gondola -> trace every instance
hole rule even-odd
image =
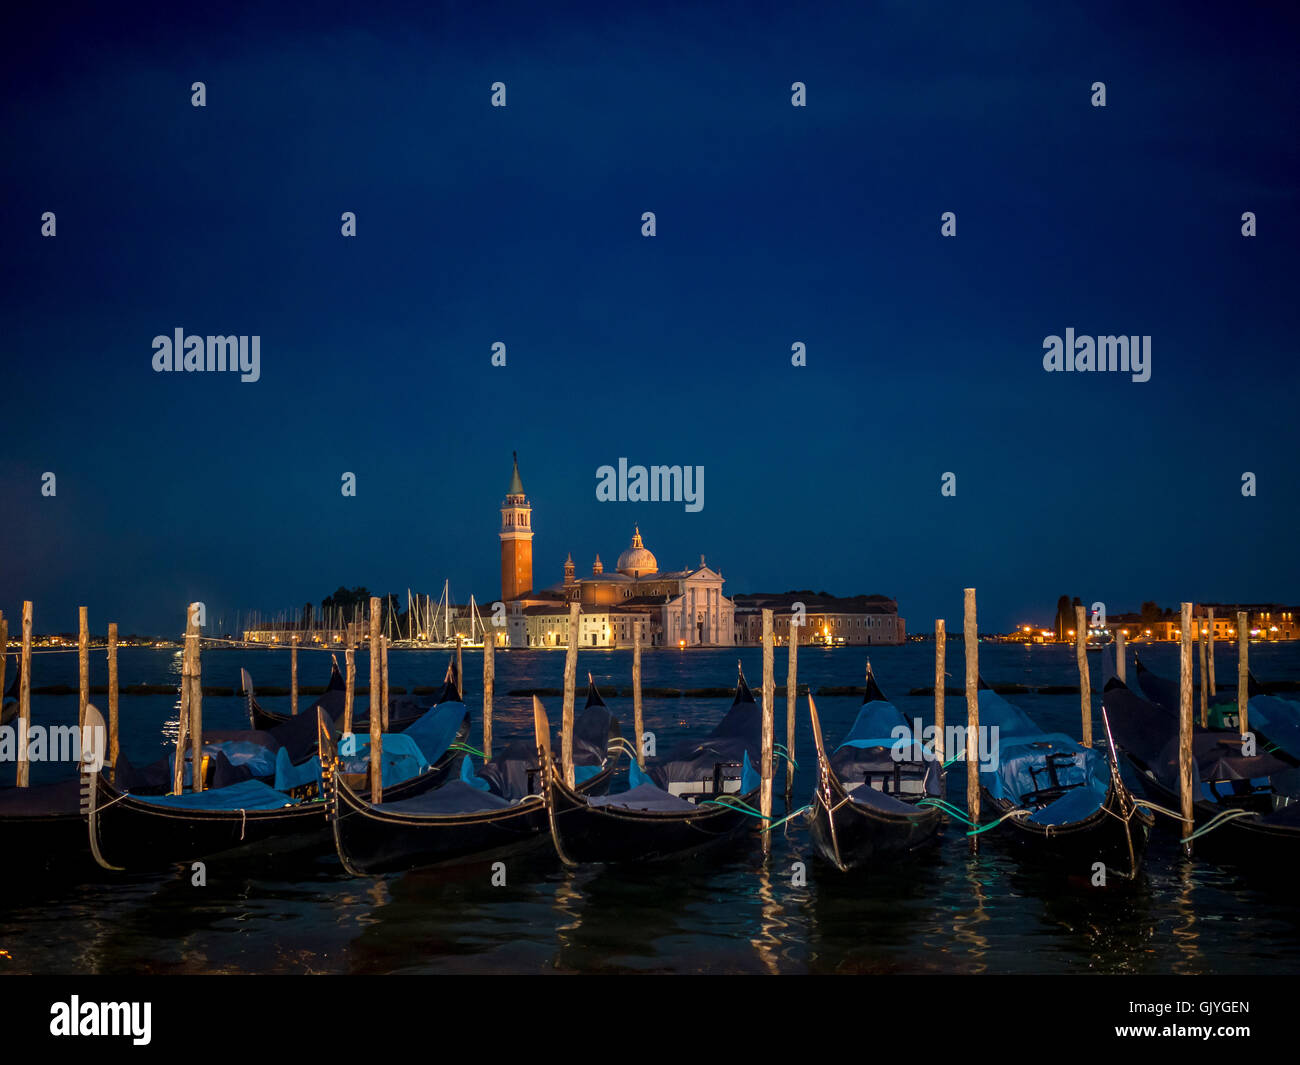
[[[1265,686],[1248,669],[1247,674],[1248,727],[1256,736],[1261,747],[1292,766],[1300,766],[1300,703],[1270,694]],[[1180,689],[1178,684],[1153,673],[1138,658],[1135,663],[1138,686],[1146,700],[1163,710],[1176,725],[1180,706]],[[1207,703],[1208,731],[1228,735],[1240,734],[1237,697],[1234,693],[1213,696]],[[1199,707],[1199,695],[1193,687],[1193,707]]]
[[[1166,708],[1143,698],[1119,682],[1112,683],[1102,697],[1119,748],[1131,764],[1150,799],[1174,815],[1171,821],[1184,839],[1205,829],[1193,842],[1194,852],[1216,861],[1251,865],[1292,877],[1300,863],[1300,771],[1273,753],[1244,754],[1240,735],[1193,726],[1192,747],[1193,827],[1181,822],[1181,788],[1179,758],[1179,721]]]
[[[548,839],[548,811],[542,792],[549,761],[549,735],[540,701],[534,698],[535,741],[510,743],[476,772],[469,758],[462,761],[460,777],[418,797],[404,800],[385,793],[380,804],[371,803],[334,769],[338,737],[336,728],[323,714],[319,715],[327,795],[336,851],[346,870],[358,876],[499,857],[544,847]],[[612,770],[608,751],[611,738],[618,736],[617,723],[604,705],[590,703],[575,723],[573,745],[575,768],[581,794],[601,794],[608,788]]]
[[[100,866],[110,869],[148,868],[220,854],[230,857],[292,857],[328,851],[329,835],[318,755],[301,765],[292,765],[283,748],[278,754],[275,782],[248,778],[225,784],[223,756],[219,751],[215,760],[213,785],[205,791],[145,796],[116,786],[103,771],[92,774],[87,787],[89,849]],[[446,702],[428,711],[400,735],[386,735],[383,774],[386,793],[402,800],[438,787],[450,777],[461,755],[458,747],[469,734],[469,713],[460,702]],[[335,767],[335,776],[354,773],[363,794],[369,737],[352,733],[351,746]],[[98,710],[86,723],[103,725]]]
[[[553,764],[546,781],[546,802],[551,814],[552,839],[565,864],[635,862],[675,858],[713,844],[737,838],[753,830],[756,820],[749,810],[758,798],[762,716],[742,673],[739,677],[732,705],[718,726],[702,741],[688,740],[642,772],[634,760],[629,765],[629,790],[611,795],[591,795],[567,784],[562,767]],[[592,684],[588,698],[600,699]]]
[[[821,857],[842,871],[860,868],[880,860],[915,852],[936,838],[942,823],[939,809],[923,801],[942,799],[941,766],[912,734],[912,727],[900,711],[885,698],[868,666],[864,701],[853,726],[843,743],[828,757],[817,710],[810,694],[809,707],[818,762],[818,781],[807,816],[813,841]]]
[[[1122,777],[1112,748],[1110,755],[1081,745],[1065,734],[1047,734],[1023,713],[981,682],[978,694],[980,728],[997,737],[997,753],[992,765],[980,767],[979,778],[982,801],[1001,824],[990,832],[1018,847],[1025,856],[1045,857],[1069,871],[1087,877],[1097,862],[1103,863],[1108,874],[1130,879],[1137,877],[1154,817],[1137,806]]]
[[[297,715],[267,710],[258,703],[249,671],[241,669],[241,677],[247,702],[251,729],[263,731],[273,731],[305,719],[313,736],[317,709],[324,706],[333,717],[343,713],[345,698],[344,682],[338,666],[337,657],[331,655],[331,674],[325,692],[314,702]]]

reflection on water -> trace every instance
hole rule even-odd
[[[884,973],[965,972],[1300,972],[1300,917],[1287,884],[1181,857],[1173,835],[1156,831],[1138,880],[1104,887],[1020,860],[988,834],[973,853],[960,826],[950,823],[936,846],[909,860],[843,875],[816,859],[802,817],[775,830],[771,857],[764,861],[756,839],[678,863],[642,867],[566,869],[547,851],[507,859],[504,884],[494,885],[490,862],[370,879],[348,879],[328,856],[294,878],[214,857],[207,864],[207,885],[195,887],[189,867],[149,876],[122,876],[74,886],[9,879],[0,920],[0,971],[99,972],[805,972]],[[562,654],[497,654],[496,744],[532,734],[530,699],[509,691],[562,685]],[[646,654],[645,686],[679,689],[730,685],[738,656],[756,685],[761,672],[757,648],[712,652]],[[980,666],[989,680],[1037,685],[1074,682],[1073,649],[983,645]],[[932,646],[870,649],[878,681],[905,714],[932,720],[932,697],[905,694],[933,680]],[[133,763],[144,764],[161,755],[160,737],[175,735],[178,704],[174,695],[122,698],[123,745]],[[703,736],[727,708],[727,698],[646,698],[645,720],[662,751],[684,736]],[[288,652],[204,652],[204,684],[237,688],[240,665],[265,687],[288,683]],[[861,683],[862,656],[852,651],[800,651],[800,678],[816,687]],[[389,660],[393,686],[434,685],[446,666],[445,654],[393,651]],[[123,684],[168,682],[179,670],[170,653],[127,648],[121,652]],[[1047,729],[1078,731],[1078,696],[1011,696]],[[630,683],[630,654],[585,651],[581,663],[607,691]],[[1278,645],[1251,652],[1261,676],[1300,677],[1300,652]],[[205,695],[203,716],[209,728],[246,728],[243,699]],[[859,706],[855,698],[819,697],[828,742],[844,736]],[[47,725],[76,722],[77,697],[34,697],[34,719]],[[76,656],[42,657],[37,684],[76,683]],[[303,652],[299,668],[304,684],[325,684],[329,657]],[[477,655],[465,655],[469,703],[478,733]],[[1151,668],[1172,674],[1176,649],[1155,647],[1142,653]],[[813,790],[813,765],[799,768],[791,803],[802,807]],[[965,776],[949,773],[950,799],[960,802]],[[630,720],[630,698],[609,697],[613,712]],[[806,719],[800,719],[797,750],[812,750]],[[54,779],[61,767],[37,765],[35,779]],[[94,660],[91,684],[106,683],[104,662]],[[287,711],[288,697],[266,696],[263,705]],[[964,700],[950,699],[947,716],[959,721]]]

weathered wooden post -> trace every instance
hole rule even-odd
[[[382,804],[382,741],[383,713],[381,703],[382,694],[380,632],[380,599],[372,596],[370,600],[369,631],[369,663],[370,671],[368,716],[370,745],[369,764],[370,801],[375,804]]]
[[[290,694],[291,704],[291,714],[295,717],[298,713],[298,646],[299,638],[297,632],[291,636],[291,690]]]
[[[1209,694],[1212,697],[1217,695],[1215,664],[1215,649],[1214,608],[1207,608],[1208,637],[1207,642],[1207,654]]]
[[[942,784],[946,774],[943,766],[946,760],[945,740],[946,652],[946,623],[944,619],[937,619],[935,623],[935,658],[934,703],[935,729],[934,752],[940,767],[941,797],[945,794]]]
[[[1090,673],[1087,658],[1087,615],[1085,606],[1080,605],[1075,607],[1076,631],[1076,657],[1080,680],[1081,704],[1081,744],[1086,747],[1092,747],[1092,722]]]
[[[190,722],[190,699],[191,691],[189,682],[190,658],[192,651],[192,642],[189,638],[190,628],[190,612],[187,607],[185,634],[183,638],[182,664],[180,690],[180,704],[177,737],[173,768],[173,791],[177,796],[184,793],[184,769]]]
[[[345,650],[345,703],[343,725],[343,733],[348,734],[352,733],[354,707],[356,670],[355,663],[355,650],[353,645],[352,630],[348,628],[347,643]]]
[[[978,753],[979,713],[978,688],[979,675],[978,656],[978,636],[975,588],[966,588],[964,594],[965,684],[967,708],[967,731],[965,747],[968,815],[974,828],[978,826],[980,817],[980,803]],[[971,837],[973,847],[979,837]]]
[[[201,604],[191,603],[189,609],[189,617],[187,627],[187,644],[192,647],[189,660],[189,707],[190,719],[189,724],[191,749],[193,792],[204,791],[204,777],[202,763],[203,729],[202,724],[201,651],[201,629],[198,622],[199,613],[202,609]]]
[[[388,731],[390,721],[390,696],[388,650],[388,639],[387,635],[380,635],[380,681],[381,685],[380,704],[382,715],[382,731]]]
[[[1200,695],[1199,701],[1200,707],[1200,722],[1202,729],[1208,726],[1208,706],[1209,688],[1207,670],[1206,634],[1203,625],[1195,621],[1197,627],[1197,635],[1200,666],[1199,664],[1200,685],[1199,689]]]
[[[0,611],[0,700],[6,690],[5,685],[7,666],[8,623],[4,616],[3,611]]]
[[[760,810],[764,830],[771,823],[772,806],[774,723],[774,673],[773,610],[765,607],[762,611],[762,652],[763,656],[762,705],[762,729]],[[771,846],[771,832],[763,832],[763,854],[769,854]]]
[[[792,796],[794,784],[797,698],[797,674],[798,630],[793,613],[788,628],[789,636],[787,690],[786,751],[786,780],[785,793],[787,800]]]
[[[30,765],[28,757],[28,743],[31,725],[30,688],[32,639],[33,605],[31,601],[24,601],[22,613],[22,643],[19,670],[18,761],[16,771],[16,782],[18,787],[29,787]]]
[[[110,779],[116,784],[116,766],[119,756],[119,685],[117,652],[118,636],[118,626],[115,622],[108,625],[107,640],[109,732],[108,742],[109,760],[112,769]]]
[[[637,762],[640,767],[644,769],[644,726],[642,697],[641,626],[639,618],[634,621],[633,665],[632,670],[634,729]]]
[[[575,772],[573,764],[573,743],[574,709],[578,643],[580,638],[579,631],[580,603],[575,601],[570,604],[570,609],[564,675],[561,748],[562,766],[567,785],[571,788],[575,786]]]
[[[79,697],[78,730],[79,737],[84,729],[86,710],[89,700],[89,645],[88,608],[81,605],[78,609],[79,621],[78,653],[79,675]]]
[[[1181,606],[1180,661],[1180,706],[1179,759],[1181,812],[1186,832],[1190,835],[1194,827],[1193,812],[1193,697],[1192,604],[1184,601]],[[1191,852],[1190,842],[1185,848],[1187,853]]]
[[[1126,637],[1123,629],[1118,629],[1115,634],[1116,652],[1116,675],[1120,682],[1126,684]]]
[[[1248,656],[1249,625],[1247,612],[1238,611],[1237,616],[1238,650],[1238,678],[1237,697],[1240,735],[1244,738],[1248,733],[1249,671]]]
[[[494,688],[494,640],[485,632],[483,652],[483,755],[485,763],[491,760],[492,738],[492,719]]]
[[[462,651],[462,639],[459,633],[456,637],[456,682],[463,699],[466,693],[466,688],[463,670]]]

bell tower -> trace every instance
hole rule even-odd
[[[527,502],[518,469],[517,452],[513,452],[514,467],[506,498],[501,507],[501,528],[499,534],[501,552],[502,600],[508,602],[519,598],[525,593],[532,590],[532,546],[531,505]]]

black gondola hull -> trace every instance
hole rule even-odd
[[[149,803],[116,791],[98,774],[96,809],[89,828],[105,865],[120,869],[148,869],[220,855],[229,859],[252,858],[274,861],[310,860],[331,850],[332,837],[325,814],[326,802],[318,799],[277,810],[200,810],[178,809]],[[418,796],[441,785],[448,779],[463,755],[450,751],[426,772],[387,788],[385,794],[393,801]],[[86,841],[87,826],[83,819],[80,823],[83,846]],[[463,739],[469,724],[462,726],[459,739]]]
[[[355,875],[371,875],[497,858],[541,848],[549,843],[549,820],[543,797],[536,794],[509,808],[454,815],[420,815],[372,805],[344,783],[332,787],[331,816],[335,848],[344,866]],[[594,795],[607,788],[613,770],[606,769],[583,786]]]
[[[1292,878],[1300,869],[1300,829],[1281,825],[1270,825],[1255,818],[1243,817],[1225,821],[1191,843],[1193,855],[1213,862],[1237,865]],[[1177,793],[1160,782],[1149,768],[1129,757],[1145,792],[1153,802],[1173,811],[1181,811],[1181,798]],[[1195,829],[1201,829],[1222,812],[1222,806],[1203,800],[1192,803]],[[1180,839],[1188,834],[1180,821],[1163,818]]]
[[[95,867],[88,844],[85,819],[81,812],[81,794],[79,781],[65,781],[53,784],[37,785],[29,789],[6,788],[0,791],[0,852],[6,868],[25,874],[56,874],[70,876],[93,872]],[[20,813],[14,806],[21,800],[24,808]]]
[[[682,857],[715,845],[738,839],[753,831],[756,822],[753,815],[733,807],[700,805],[696,812],[661,812],[633,810],[606,805],[594,806],[585,801],[583,796],[560,781],[552,781],[551,791],[555,814],[555,840],[562,856],[573,863],[619,863],[668,860]],[[739,798],[750,806],[757,801],[757,792]]]
[[[1109,874],[1130,878],[1137,876],[1145,851],[1154,817],[1144,810],[1135,810],[1127,820],[1122,815],[1122,799],[1112,784],[1102,805],[1084,820],[1060,825],[1041,825],[1024,818],[1010,817],[984,834],[1012,847],[1023,857],[1033,860],[1044,860],[1073,875],[1092,876],[1096,862],[1102,863]],[[981,794],[987,820],[1007,814],[1013,808],[981,786]]]
[[[844,871],[863,868],[879,860],[903,857],[925,848],[936,840],[942,826],[942,816],[937,809],[918,807],[907,813],[891,814],[853,802],[834,777],[814,798],[808,816],[810,833],[818,854],[826,861]]]
[[[96,801],[89,820],[90,843],[107,867],[119,869],[149,869],[211,857],[277,859],[321,852],[328,841],[324,802],[317,801],[273,810],[209,810],[179,809],[150,803],[115,790],[101,775],[95,776]]]

